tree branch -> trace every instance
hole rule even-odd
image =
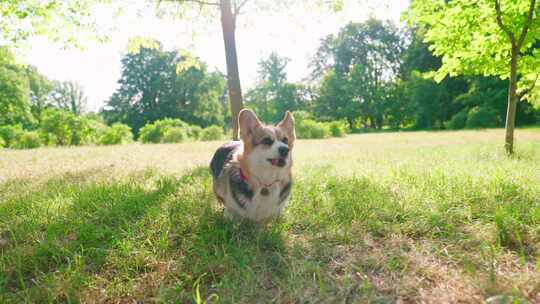
[[[526,23],[525,24],[520,35],[517,46],[519,50],[520,49],[526,37],[533,18],[535,5],[536,5],[536,0],[531,0],[528,14]]]
[[[512,44],[516,44],[516,40],[515,36],[504,24],[502,20],[502,16],[501,9],[500,0],[494,0],[495,2],[496,15],[496,19],[497,23],[501,29],[505,32],[510,39]],[[536,0],[532,0],[530,1],[534,1]]]
[[[202,6],[206,5],[215,6],[219,6],[219,2],[214,2],[202,0],[159,0],[158,3],[163,2],[178,2],[183,3],[181,2],[188,3],[193,3],[198,4]]]
[[[205,5],[218,6],[220,5],[219,2],[213,2],[198,0],[183,0],[179,2],[190,2],[202,5]]]
[[[236,5],[236,1],[235,0],[234,14],[235,16],[239,15],[241,10],[246,4],[249,0],[244,0],[239,3],[241,4]]]
[[[158,6],[163,2],[178,3],[177,5],[188,3],[198,4],[199,8],[199,13],[200,15],[202,11],[204,6],[218,6],[221,4],[218,2],[212,2],[204,0],[157,0],[157,4]]]

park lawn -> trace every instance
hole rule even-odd
[[[302,303],[471,302],[510,303],[517,300],[540,303],[540,128],[517,130],[517,153],[512,159],[505,156],[502,147],[504,130],[387,133],[354,135],[339,139],[297,141],[294,153],[295,160],[293,197],[283,217],[261,231],[247,223],[237,224],[227,221],[213,197],[207,164],[218,142],[165,145],[132,145],[104,147],[47,148],[23,151],[0,150],[0,303],[81,302],[133,303],[137,301],[183,303]]]

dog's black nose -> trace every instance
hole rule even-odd
[[[287,147],[280,147],[279,146],[278,151],[281,157],[285,157],[287,156],[289,152],[289,148]]]

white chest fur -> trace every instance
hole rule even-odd
[[[277,183],[265,189],[269,190],[266,195],[262,195],[264,191],[260,190],[256,193],[254,195],[250,203],[246,208],[246,217],[247,217],[255,221],[258,221],[277,216],[280,214],[286,202],[280,200],[281,185]]]
[[[236,214],[244,218],[246,218],[256,222],[260,222],[279,216],[286,204],[289,197],[289,193],[285,193],[286,197],[282,197],[282,191],[284,186],[280,183],[276,183],[266,188],[268,192],[264,195],[265,190],[259,189],[250,200],[242,199],[242,206],[235,202],[232,193],[229,193],[227,202],[226,203],[228,211],[232,215]]]

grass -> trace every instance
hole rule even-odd
[[[518,130],[516,156],[508,159],[502,151],[503,130],[444,132],[415,132],[353,135],[340,139],[298,141],[295,147],[295,184],[292,199],[283,217],[262,231],[246,223],[237,224],[226,221],[211,192],[211,179],[206,165],[219,142],[170,145],[137,145],[54,149],[46,148],[28,151],[0,151],[0,302],[131,303],[136,301],[176,303],[256,303],[261,302],[300,303],[383,303],[392,302],[539,303],[540,296],[540,129]]]

